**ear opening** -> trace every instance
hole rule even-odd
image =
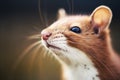
[[[65,10],[62,8],[58,10],[58,19],[59,19],[63,18],[67,15]]]
[[[94,10],[90,17],[91,18],[91,22],[92,22],[93,29],[95,29],[96,33],[98,30],[98,32],[108,29],[110,23],[112,18],[112,12],[110,8],[106,6],[100,6]]]

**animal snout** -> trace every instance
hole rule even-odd
[[[52,33],[44,30],[41,32],[41,36],[43,40],[48,40],[48,39],[52,34]]]

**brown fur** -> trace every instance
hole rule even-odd
[[[92,15],[92,20],[90,20],[85,17],[80,23],[82,22],[82,23],[86,25],[84,26],[79,27],[82,29],[82,33],[81,34],[77,34],[70,31],[63,32],[65,33],[63,34],[67,37],[67,41],[69,45],[77,48],[81,50],[87,54],[91,59],[94,63],[100,74],[99,76],[101,79],[102,80],[120,80],[120,57],[118,57],[118,56],[113,50],[111,45],[109,32],[108,25],[109,27],[110,17],[111,15],[109,10],[105,9],[98,8],[100,9],[95,10]],[[98,34],[95,33],[94,28],[96,28],[96,26],[98,30]],[[89,25],[89,29],[88,27]],[[101,15],[102,14],[104,15]],[[104,18],[101,18],[102,17]]]
[[[102,6],[93,11],[93,12],[90,16],[88,15],[82,15],[84,16],[79,15],[69,16],[64,13],[64,15],[62,14],[63,10],[61,12],[60,10],[59,20],[54,23],[49,27],[44,30],[47,32],[54,32],[56,29],[64,33],[62,33],[67,39],[67,41],[68,45],[76,48],[84,52],[93,62],[95,66],[99,72],[99,73],[100,74],[95,76],[99,76],[101,80],[120,80],[120,57],[114,52],[112,48],[110,39],[109,30],[108,28],[112,17],[112,13],[110,9],[108,7]],[[70,30],[71,26],[72,27],[75,26],[79,26],[82,32],[80,33],[75,33],[71,31]],[[48,37],[54,36],[54,34],[53,34],[50,36]],[[55,27],[56,26],[58,27]]]
[[[83,32],[84,34],[76,35],[75,33],[71,32],[66,32],[64,33],[68,40],[69,41],[67,41],[69,45],[77,48],[83,51],[91,58],[95,65],[97,67],[100,74],[99,77],[100,75],[101,80],[120,80],[120,69],[117,69],[117,66],[119,65],[114,65],[114,63],[112,63],[111,54],[114,54],[110,52],[112,50],[109,50],[109,47],[111,46],[107,46],[111,43],[107,44],[107,41],[108,43],[107,37],[109,37],[109,33],[105,32],[103,32],[99,35],[94,34],[92,30],[90,29],[89,29],[86,34]],[[118,63],[120,61],[119,59]]]

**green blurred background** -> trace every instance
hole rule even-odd
[[[54,59],[49,56],[43,57],[42,50],[37,51],[35,54],[34,50],[36,49],[29,50],[31,51],[23,57],[23,58],[19,63],[15,70],[14,65],[17,61],[20,55],[22,55],[23,51],[28,47],[35,42],[40,40],[40,38],[30,40],[26,38],[32,35],[39,34],[40,34],[41,30],[49,25],[56,20],[57,12],[59,8],[65,8],[68,14],[76,14],[80,13],[85,14],[91,13],[97,6],[102,5],[106,5],[110,7],[112,9],[113,13],[113,19],[111,25],[110,24],[111,34],[113,47],[116,51],[120,53],[120,31],[119,33],[120,25],[120,9],[119,4],[120,6],[120,1],[118,0],[89,0],[91,1],[85,0],[40,0],[40,4],[39,5],[39,0],[1,0],[0,3],[0,80],[60,80],[60,76],[59,76],[61,72],[60,64]],[[35,60],[32,60],[33,56],[35,56]]]

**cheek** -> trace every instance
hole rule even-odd
[[[88,47],[92,45],[90,44],[94,42],[90,42],[93,40],[88,39],[87,41],[87,38],[81,35],[80,36],[76,35],[78,36],[74,35],[71,35],[73,36],[68,36],[67,39],[67,44],[73,47],[77,48],[81,50],[88,48]]]
[[[93,38],[95,37],[91,35],[82,34],[84,33],[79,34],[73,33],[75,32],[67,31],[65,32],[64,33],[64,34],[67,40],[68,44],[73,46],[73,44],[75,48],[77,46],[78,48],[78,46],[82,47],[80,46],[85,47],[86,47],[90,45],[92,45],[90,44],[95,42],[93,41],[97,39]]]
[[[64,34],[68,41],[71,42],[76,43],[74,44],[78,43],[83,40],[83,36],[80,34],[79,34],[69,31],[70,32],[65,32]]]
[[[69,40],[73,40],[79,36],[75,33],[70,31],[66,31],[63,33],[65,37]]]

